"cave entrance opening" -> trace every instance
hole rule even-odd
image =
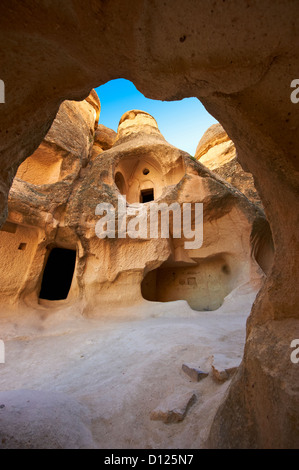
[[[149,202],[154,200],[154,189],[152,188],[149,189],[141,190],[140,195],[140,202],[143,203]]]
[[[47,300],[62,300],[67,298],[72,282],[76,260],[76,250],[55,247],[50,250],[44,270],[42,280],[39,298]]]

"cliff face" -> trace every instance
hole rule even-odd
[[[234,144],[220,124],[214,124],[207,130],[199,142],[195,154],[195,158],[208,168],[232,185],[238,189],[250,200],[255,204],[262,208],[262,204],[259,196],[254,184],[254,180],[251,174],[244,171],[242,167],[237,160],[237,153]]]
[[[84,314],[100,316],[104,309],[154,301],[186,300],[194,310],[217,310],[232,290],[245,283],[254,283],[268,272],[272,262],[271,246],[267,241],[261,246],[260,233],[254,230],[259,221],[267,222],[262,212],[238,192],[215,176],[199,163],[194,162],[186,153],[170,145],[161,134],[154,118],[147,113],[139,110],[128,111],[121,117],[117,134],[97,123],[97,112],[87,99],[82,102],[63,102],[51,128],[39,148],[20,166],[9,195],[9,213],[7,221],[0,233],[4,283],[0,291],[2,304],[56,307],[55,299],[76,305]],[[173,224],[176,215],[169,213],[169,236],[163,237],[161,233],[162,222],[157,217],[152,225],[151,212],[158,204],[170,208],[174,204],[180,213],[179,237]],[[106,215],[97,208],[100,203],[109,205],[115,214],[108,231],[98,215]],[[203,203],[204,242],[198,239],[200,232],[195,225],[196,210],[195,203]],[[189,236],[183,229],[183,206],[188,202],[190,206],[190,231],[197,230]],[[134,219],[142,210],[146,211],[141,229],[133,237]],[[120,200],[123,204],[126,220],[123,236],[119,232]],[[67,276],[66,265],[71,272],[70,284],[61,290],[59,286]],[[158,233],[151,237],[151,229]]]

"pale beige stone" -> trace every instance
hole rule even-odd
[[[90,429],[91,418],[88,411],[87,407],[68,395],[62,393],[23,389],[23,390],[0,391],[0,419],[1,423],[0,440],[0,449],[91,449],[96,447]]]
[[[190,408],[196,401],[196,394],[192,392],[187,392],[182,394],[178,393],[174,393],[161,402],[150,414],[150,419],[156,421],[161,421],[165,423],[165,424],[176,423],[183,421],[188,412]]]
[[[62,301],[76,305],[87,316],[101,316],[102,312],[117,306],[184,300],[196,311],[217,310],[223,303],[226,296],[243,283],[254,283],[265,276],[253,254],[253,242],[258,254],[260,232],[253,237],[255,223],[261,219],[267,225],[263,212],[251,204],[239,193],[210,173],[199,163],[193,161],[188,154],[170,145],[161,134],[154,118],[142,111],[128,111],[120,120],[117,137],[112,146],[94,156],[93,151],[98,143],[88,139],[96,127],[96,114],[87,101],[80,103],[63,104],[45,140],[47,143],[50,135],[61,162],[59,177],[51,183],[40,184],[39,175],[47,175],[36,171],[38,181],[34,182],[35,163],[31,157],[23,163],[32,177],[30,181],[21,178],[22,174],[17,175],[10,192],[8,223],[15,225],[15,233],[0,232],[1,248],[3,255],[3,274],[7,278],[0,291],[2,304],[42,306],[55,306],[40,294],[44,280],[48,259],[53,248],[74,250],[76,254],[75,269],[68,294]],[[202,247],[185,249],[186,235],[182,234],[181,238],[173,237],[171,219],[169,238],[151,238],[149,231],[150,210],[147,215],[148,234],[134,240],[127,229],[126,238],[119,238],[117,227],[114,238],[98,238],[95,227],[100,219],[95,213],[99,202],[108,202],[116,206],[121,195],[126,196],[128,221],[135,202],[140,204],[150,191],[154,202],[170,204],[178,202],[180,209],[185,202],[193,203],[202,202],[204,214],[204,235]],[[267,239],[262,246],[262,253],[268,253]],[[78,125],[75,142],[70,137]],[[37,151],[44,155],[44,142]],[[27,242],[25,250],[17,248]],[[149,208],[151,200],[143,204]]]
[[[233,357],[234,358],[229,358],[221,354],[213,354],[212,372],[212,376],[216,381],[221,383],[229,379],[234,375],[237,370],[239,366],[237,358]]]
[[[228,136],[223,128],[220,124],[214,124],[206,131],[199,142],[196,150],[195,157],[197,159],[204,165],[232,185],[238,189],[250,200],[255,204],[262,208],[261,200],[255,187],[253,178],[251,174],[243,170],[237,159],[237,154],[235,146],[233,142]]]

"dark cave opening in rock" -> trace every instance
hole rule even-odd
[[[41,287],[39,297],[40,299],[51,300],[62,300],[67,298],[72,282],[76,260],[76,251],[74,250],[55,247],[50,252],[44,269]]]
[[[154,190],[153,188],[149,188],[151,189],[141,190],[140,197],[140,202],[143,203],[149,202],[154,200]]]

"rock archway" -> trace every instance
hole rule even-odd
[[[158,149],[153,146],[152,150],[145,149],[141,146],[136,154],[136,148],[122,149],[120,157],[114,171],[114,181],[120,193],[126,196],[128,204],[148,202],[160,198],[164,189],[168,186],[177,184],[185,174],[185,170],[183,160],[181,156],[172,161],[166,155],[161,160],[157,157]],[[161,138],[166,143],[159,130],[155,119],[147,113],[139,110],[132,110],[125,113],[119,122],[118,133],[117,146],[123,144],[134,136],[138,142],[138,135],[141,144],[140,134],[141,128],[143,133],[143,139],[146,139],[149,146],[153,141],[155,137]]]
[[[225,401],[217,413],[211,432],[209,445],[216,447],[294,447],[298,444],[299,403],[298,366],[290,361],[290,342],[299,337],[298,314],[298,265],[296,257],[298,250],[298,138],[299,114],[295,104],[290,101],[290,84],[298,74],[299,51],[298,0],[251,2],[235,0],[223,2],[200,0],[184,2],[170,0],[113,2],[65,0],[63,4],[9,1],[3,0],[0,7],[0,36],[2,48],[1,79],[5,84],[5,103],[0,103],[0,148],[1,152],[0,207],[3,223],[6,215],[7,195],[18,166],[35,151],[49,129],[61,102],[66,99],[83,100],[91,89],[119,76],[129,79],[149,98],[168,100],[197,96],[209,111],[222,125],[235,144],[241,165],[252,173],[270,223],[275,247],[275,257],[272,269],[253,307],[247,326],[247,338],[242,365],[231,385]]]

